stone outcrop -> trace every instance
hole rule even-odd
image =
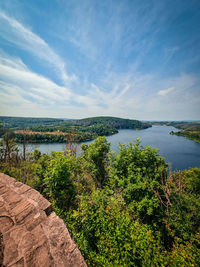
[[[70,235],[64,223],[52,210],[51,205],[40,193],[28,186],[15,180],[15,179],[0,173],[0,266],[13,267],[31,267],[46,267],[53,266],[60,267],[87,266],[77,246],[70,236]]]

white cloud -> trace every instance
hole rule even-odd
[[[67,87],[59,85],[43,76],[33,72],[27,67],[21,59],[17,58],[13,58],[0,52],[0,113],[3,115],[64,117],[76,118],[103,115],[107,115],[140,119],[168,119],[170,115],[172,119],[177,119],[169,114],[179,114],[184,112],[182,106],[187,107],[188,116],[195,118],[191,110],[198,110],[198,101],[194,102],[192,97],[193,87],[198,82],[192,75],[183,75],[171,79],[163,80],[155,79],[155,75],[142,75],[133,71],[126,73],[119,74],[108,72],[97,84],[87,81],[85,85],[88,91],[81,94],[75,93]],[[159,97],[168,95],[170,101],[165,97]],[[159,90],[159,88],[169,88],[164,90]],[[176,103],[182,101],[180,105]],[[169,87],[173,84],[174,87]]]
[[[3,104],[5,105],[6,104],[8,108],[10,105],[10,109],[14,108],[13,107],[13,106],[18,105],[25,103],[31,103],[31,102],[22,97],[21,94],[23,94],[23,92],[20,87],[16,86],[15,86],[12,84],[7,83],[0,81],[0,103],[1,109]],[[2,109],[1,112],[3,111]]]
[[[79,104],[88,112],[93,110],[97,110],[102,113],[113,109],[119,111],[124,104],[126,94],[130,87],[130,84],[126,84],[122,83],[113,87],[113,90],[106,92],[102,90],[94,84],[87,84],[88,88],[88,91],[86,95],[82,95],[74,93],[68,88],[59,85],[47,78],[31,71],[20,59],[16,58],[6,57],[4,53],[4,57],[0,55],[0,75],[1,79],[0,88],[2,99],[1,97],[0,103],[9,104],[9,98],[11,102],[21,106],[28,101],[31,103],[35,103],[42,104],[46,106],[54,104],[59,107],[69,105],[75,110]],[[74,104],[70,104],[72,100]],[[75,112],[71,111],[72,115]]]
[[[38,99],[42,100],[43,99],[46,104],[58,101],[58,104],[64,101],[68,103],[72,95],[71,91],[68,88],[58,85],[52,81],[44,77],[29,70],[25,64],[21,60],[17,59],[13,59],[2,57],[0,55],[0,68],[1,86],[0,88],[3,93],[5,98],[6,93],[8,98],[14,95],[20,96],[12,99],[23,101],[29,97],[33,97],[38,100]]]
[[[162,96],[166,96],[167,95],[171,92],[174,91],[175,88],[174,87],[170,87],[170,88],[163,90],[158,91],[158,95]]]
[[[44,60],[52,66],[53,66],[58,74],[65,83],[78,78],[74,75],[70,76],[66,73],[65,67],[65,63],[63,61],[45,41],[36,34],[19,22],[13,18],[8,16],[0,10],[0,31],[1,37],[8,41],[8,42],[12,43],[20,48],[25,50],[29,52],[40,59],[40,60]]]
[[[105,77],[106,83],[99,85],[87,82],[86,86],[89,90],[84,95],[77,94],[65,87],[58,85],[54,82],[29,70],[27,66],[19,59],[2,56],[0,59],[0,75],[1,79],[0,86],[0,112],[2,115],[35,116],[60,117],[79,118],[102,115],[107,115],[140,119],[181,119],[186,109],[188,116],[184,115],[186,119],[195,118],[195,114],[199,108],[199,101],[194,94],[197,90],[198,81],[193,76],[185,75],[165,80],[155,80],[154,76],[134,74],[133,76],[121,74],[121,75]],[[167,88],[169,89],[159,91],[158,88]],[[111,88],[110,91],[106,91],[105,86]],[[175,87],[169,87],[172,83]],[[155,94],[152,94],[153,87]],[[159,97],[167,95],[169,97]],[[173,95],[169,93],[173,91]]]

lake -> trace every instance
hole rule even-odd
[[[191,167],[200,167],[200,143],[187,139],[183,137],[169,134],[170,131],[179,131],[173,127],[169,126],[153,126],[147,129],[141,130],[128,130],[130,129],[123,130],[119,130],[119,133],[111,136],[108,136],[107,139],[111,144],[111,149],[117,152],[117,148],[120,142],[128,144],[129,142],[133,142],[137,138],[141,138],[142,145],[146,146],[150,146],[158,149],[161,156],[169,163],[173,170],[178,170],[187,169]],[[29,150],[39,149],[43,153],[49,153],[52,151],[60,151],[65,149],[65,145],[60,143],[52,143],[48,144],[36,144],[28,145]],[[81,153],[80,144],[77,144],[77,155]],[[88,144],[92,142],[92,141],[84,143]]]

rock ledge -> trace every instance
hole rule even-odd
[[[38,192],[25,184],[18,182],[14,179],[4,174],[0,173],[0,230],[1,238],[0,255],[1,261],[3,260],[3,266],[11,267],[35,267],[42,266],[46,267],[51,266],[61,267],[76,266],[83,267],[87,266],[77,246],[70,236],[70,235],[63,221],[52,211],[51,204]]]

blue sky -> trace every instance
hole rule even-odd
[[[80,118],[104,115],[150,120],[169,120],[200,119],[200,0],[188,0],[100,0],[7,0],[0,2],[0,115],[43,117]]]

